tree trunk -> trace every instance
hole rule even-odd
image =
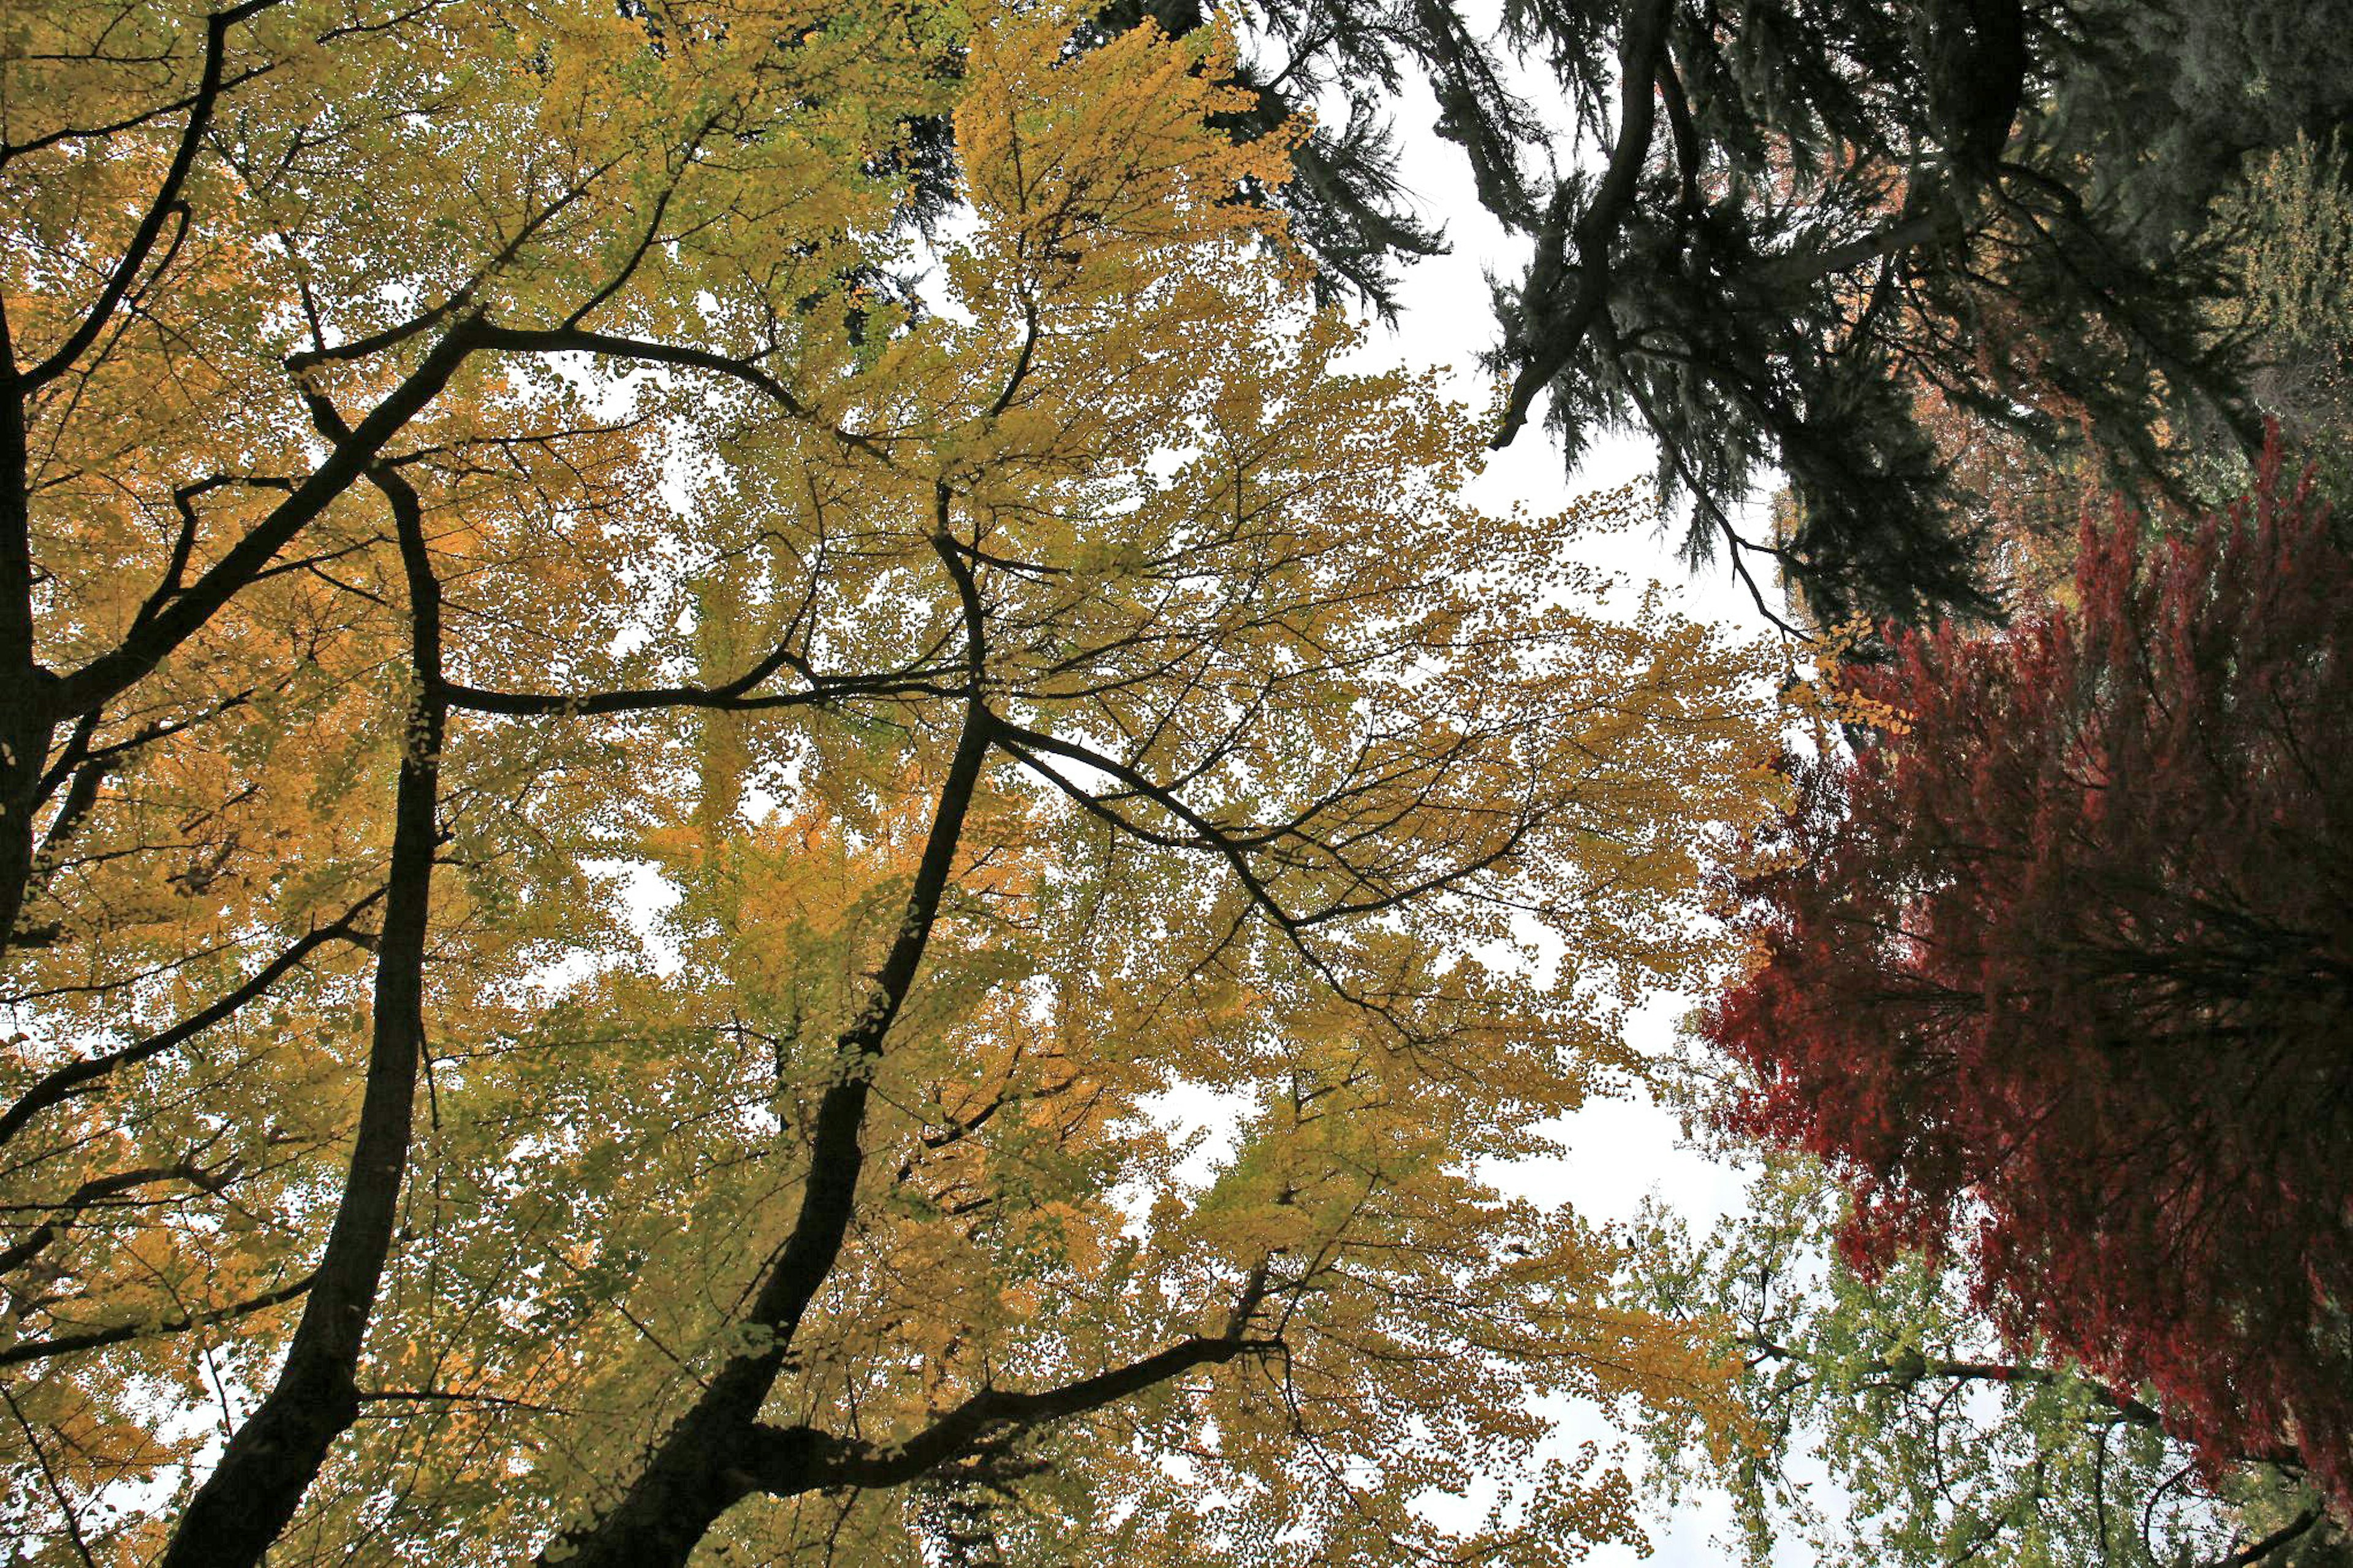
[[[185,1510],[164,1559],[164,1568],[252,1568],[288,1523],[334,1441],[355,1420],[359,1404],[354,1373],[393,1237],[410,1141],[417,1079],[423,1049],[423,966],[436,849],[438,763],[447,710],[440,664],[439,591],[425,552],[419,503],[415,490],[387,469],[371,476],[394,506],[411,601],[413,658],[418,687],[404,734],[385,905],[375,986],[373,1034],[358,1132],[326,1249],[278,1381],[259,1409],[234,1433],[218,1464]]]

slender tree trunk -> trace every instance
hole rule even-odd
[[[410,1142],[417,1080],[423,1049],[423,967],[437,829],[438,764],[447,710],[440,663],[439,591],[425,552],[419,500],[406,481],[386,469],[373,476],[395,510],[411,602],[414,671],[418,686],[409,711],[396,789],[394,834],[375,986],[373,1034],[358,1131],[329,1239],[279,1379],[260,1406],[233,1435],[217,1466],[190,1503],[164,1557],[164,1568],[251,1568],[285,1527],[335,1439],[355,1420],[359,1405],[354,1373],[391,1245]]]

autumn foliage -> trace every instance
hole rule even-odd
[[[1230,38],[1137,28],[1078,47],[1079,13],[1028,5],[254,4],[54,6],[10,36],[0,177],[0,1529],[28,1563],[939,1562],[978,1537],[1034,1562],[1423,1561],[1445,1552],[1549,1563],[1637,1532],[1624,1473],[1545,1449],[1544,1395],[1721,1413],[1725,1368],[1677,1324],[1612,1298],[1618,1244],[1561,1206],[1504,1194],[1484,1173],[1554,1148],[1556,1119],[1630,1070],[1618,1013],[1645,984],[1694,983],[1724,945],[1694,920],[1703,861],[1778,798],[1763,657],[1644,599],[1605,619],[1563,536],[1630,520],[1620,504],[1489,516],[1462,500],[1482,431],[1425,376],[1349,373],[1350,327],[1316,310],[1282,220],[1250,195],[1283,177],[1293,130],[1237,144]],[[1421,1500],[1493,1483],[1493,1517],[1442,1528]],[[948,123],[956,159],[913,172]]]
[[[2146,1383],[2211,1463],[2261,1456],[2304,1466],[2344,1505],[2353,1499],[2353,561],[2310,491],[2282,479],[2275,452],[2246,505],[2154,540],[2133,516],[2085,521],[2074,610],[2045,614],[2000,635],[1903,637],[1888,664],[1852,676],[1852,696],[1899,714],[1852,757],[1799,764],[1803,800],[1778,829],[1783,868],[1750,880],[1763,963],[1706,1017],[1705,1035],[1754,1071],[1750,1128],[1829,1157],[1852,1191],[1849,1248],[1873,1261],[1915,1244],[1956,1246],[1973,1262],[1978,1296],[2013,1337],[2039,1339],[2126,1386]]]

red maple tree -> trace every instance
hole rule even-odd
[[[1735,1120],[1747,1131],[1812,1150],[1841,1173],[1856,1199],[1846,1243],[1865,1266],[1917,1244],[1966,1256],[1980,1301],[2012,1336],[2042,1340],[2106,1376],[2155,1386],[2176,1429],[2218,1466],[2254,1456],[2298,1465],[2353,1510],[2353,559],[2308,486],[2283,486],[2274,453],[2249,502],[2152,543],[2121,508],[2103,524],[2085,520],[2073,610],[2052,610],[1999,634],[1905,636],[1887,663],[1852,677],[1857,693],[1909,716],[1852,758],[1801,763],[1779,868],[1745,882],[1765,962],[1708,1014],[1703,1032],[1754,1076]]]

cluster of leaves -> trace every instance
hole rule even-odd
[[[2341,132],[2321,141],[2301,135],[2291,144],[2249,160],[2244,178],[2218,203],[2218,223],[2231,238],[2230,259],[2238,284],[2235,327],[2255,343],[2257,364],[2252,384],[2257,405],[2295,450],[2310,453],[2321,490],[2342,509],[2353,495],[2353,172]],[[2247,474],[2227,471],[2234,493],[2242,493]]]
[[[1636,1222],[1641,1297],[1664,1310],[1720,1322],[1726,1352],[1741,1358],[1745,1442],[1712,1449],[1683,1423],[1648,1419],[1653,1489],[1669,1508],[1688,1500],[1694,1487],[1722,1486],[1734,1501],[1744,1558],[1761,1568],[1802,1542],[1814,1563],[1937,1568],[1971,1561],[2135,1568],[2229,1563],[2321,1568],[2353,1557],[2353,1545],[2305,1480],[2275,1466],[2252,1463],[2213,1475],[2137,1394],[2001,1339],[1969,1297],[1962,1272],[1927,1253],[1903,1253],[1866,1278],[1840,1256],[1834,1241],[1846,1210],[1843,1189],[1816,1161],[1783,1152],[1767,1155],[1739,1212],[1696,1239],[1680,1216],[1655,1205]]]
[[[1975,1300],[2017,1343],[2044,1343],[2119,1386],[2149,1385],[2169,1425],[2217,1472],[2253,1458],[2306,1474],[2340,1507],[2353,1498],[2353,1352],[2348,1034],[2353,1016],[2353,896],[2346,840],[2353,561],[2309,489],[2282,482],[2274,452],[2250,503],[2150,547],[2132,517],[2086,526],[2073,608],[1989,637],[1946,632],[1900,638],[1888,665],[1852,677],[1861,694],[1906,717],[1852,757],[1795,764],[1801,801],[1774,836],[1786,865],[1748,879],[1762,962],[1706,1016],[1704,1036],[1754,1077],[1742,1125],[1827,1159],[1855,1199],[1842,1236],[1853,1260],[1882,1268],[1915,1246],[1965,1253]]]
[[[1694,984],[1720,945],[1691,919],[1706,859],[1779,797],[1762,658],[1645,601],[1609,621],[1567,607],[1608,587],[1565,563],[1562,536],[1617,513],[1485,517],[1459,501],[1479,433],[1421,379],[1339,374],[1350,333],[1314,313],[1274,213],[1294,134],[1229,135],[1257,103],[1218,36],[1096,35],[1050,6],[256,1],[220,10],[50,5],[8,33],[1,166],[0,918],[12,1026],[0,1071],[0,1457],[26,1563],[460,1561],[928,1561],[982,1541],[1041,1560],[1389,1562],[1460,1550],[1546,1563],[1637,1531],[1627,1479],[1594,1459],[1545,1462],[1531,1394],[1641,1398],[1696,1421],[1722,1409],[1725,1367],[1668,1320],[1610,1296],[1618,1249],[1560,1209],[1502,1196],[1470,1173],[1548,1146],[1549,1121],[1627,1068],[1616,1010],[1651,984]],[[929,311],[873,285],[921,259],[908,220],[936,206],[944,122],[963,222],[930,247]],[[1504,1477],[1504,1502],[1471,1542],[1432,1526],[1419,1500]],[[1161,1112],[1187,1094],[1237,1108],[1231,1147],[1198,1161]]]

